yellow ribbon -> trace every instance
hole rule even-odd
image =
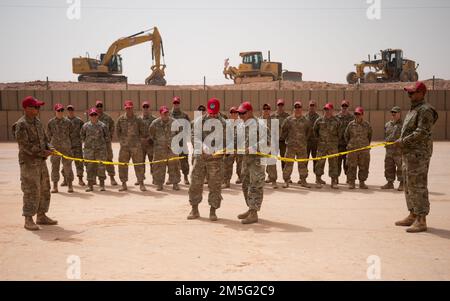
[[[274,158],[281,161],[288,162],[301,162],[314,161],[338,157],[344,155],[351,153],[370,149],[378,147],[391,145],[397,142],[381,142],[383,143],[374,144],[359,148],[345,151],[334,154],[328,155],[312,158],[288,158],[265,153],[259,152],[252,153],[256,155],[267,158]],[[97,160],[92,160],[67,156],[56,150],[53,150],[53,155],[59,156],[65,159],[69,160],[82,162],[87,163],[95,163],[107,165],[112,165],[133,166],[149,164],[155,164],[178,160],[185,158],[187,156],[182,156],[174,157],[166,159],[153,161],[149,162],[136,163],[124,162],[117,162]],[[226,154],[227,150],[228,149],[224,149],[217,152],[212,155],[215,156]],[[229,150],[227,151],[233,153],[236,151],[240,152],[244,155],[245,150]]]

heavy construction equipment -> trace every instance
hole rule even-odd
[[[268,60],[264,60],[262,52],[258,51],[254,51],[250,52],[241,52],[242,62],[238,68],[229,66],[229,59],[225,60],[223,73],[226,79],[232,79],[235,84],[240,84],[256,82],[265,82],[281,80],[302,81],[302,73],[284,70],[282,68],[282,63],[278,62],[270,62],[270,51],[268,56]]]
[[[102,53],[98,59],[87,57],[80,57],[72,59],[73,74],[79,74],[78,81],[83,82],[110,83],[127,82],[127,77],[122,75],[122,59],[119,51],[125,48],[131,47],[139,44],[151,41],[152,45],[151,51],[152,59],[151,74],[145,80],[145,84],[151,85],[166,86],[166,80],[164,80],[166,63],[161,64],[161,57],[164,63],[164,52],[162,40],[158,28],[154,28],[136,33],[127,37],[121,38],[115,41],[108,49],[106,53]]]
[[[370,60],[370,55],[368,56],[369,60],[356,64],[356,72],[351,72],[347,74],[347,81],[349,84],[353,84],[359,81],[362,83],[389,82],[402,81],[402,82],[417,81],[419,77],[417,71],[419,64],[416,65],[415,61],[407,59],[403,57],[403,51],[400,49],[390,49],[380,50],[380,54],[374,56],[374,60]],[[364,70],[368,68],[368,73]]]

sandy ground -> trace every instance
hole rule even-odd
[[[40,231],[30,232],[23,229],[17,150],[16,144],[0,144],[0,190],[2,194],[0,205],[0,280],[67,280],[67,270],[74,266],[66,262],[70,255],[80,256],[81,280],[341,280],[367,280],[367,271],[379,265],[367,260],[372,254],[379,258],[381,280],[450,280],[450,171],[447,166],[450,159],[450,142],[435,143],[435,153],[431,163],[429,188],[432,210],[428,220],[429,233],[407,234],[404,229],[393,225],[394,221],[406,215],[404,196],[401,192],[380,190],[378,186],[383,184],[383,149],[373,149],[368,191],[349,191],[343,184],[338,192],[327,188],[305,190],[294,184],[292,188],[275,191],[267,186],[259,224],[241,225],[235,216],[246,209],[239,185],[223,191],[224,198],[217,222],[211,222],[206,218],[209,211],[207,203],[203,202],[200,207],[203,218],[193,221],[185,220],[189,210],[186,186],[182,185],[181,191],[174,192],[168,187],[164,192],[156,192],[154,186],[148,184],[149,192],[141,193],[133,186],[128,193],[120,193],[117,188],[107,187],[107,192],[86,193],[76,185],[74,194],[65,193],[66,188],[61,188],[60,193],[52,196],[50,216],[59,219],[59,226],[45,226]],[[296,172],[293,178],[296,182],[299,176]]]

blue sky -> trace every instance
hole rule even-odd
[[[219,1],[178,1],[174,0],[156,1],[81,0],[81,14],[79,20],[70,20],[67,16],[68,0],[0,0],[0,33],[3,42],[0,48],[0,82],[44,80],[47,75],[52,80],[64,81],[68,80],[77,81],[71,70],[71,58],[89,53],[92,58],[106,51],[109,45],[118,38],[129,35],[158,25],[164,42],[167,68],[166,72],[168,84],[201,84],[205,75],[209,84],[231,83],[222,77],[223,60],[229,56],[231,65],[239,64],[239,52],[252,50],[271,51],[272,61],[281,61],[285,69],[304,72],[304,80],[344,82],[346,74],[354,69],[353,64],[384,48],[403,48],[405,56],[420,63],[419,74],[423,80],[435,75],[440,78],[450,79],[450,0],[381,0],[381,20],[369,20],[365,12],[370,5],[366,0],[318,1],[297,1],[287,0],[269,1],[237,0]],[[149,73],[151,64],[150,43],[122,50],[124,74],[128,76],[130,83],[142,83]]]

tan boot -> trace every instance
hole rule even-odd
[[[272,182],[269,178],[268,176],[265,181],[265,183],[271,183]]]
[[[100,179],[100,191],[105,191],[105,180]]]
[[[399,184],[398,189],[396,190],[400,191],[404,191],[404,183],[402,180]]]
[[[272,184],[272,188],[274,189],[278,189],[279,188],[276,181],[273,181]]]
[[[354,189],[357,187],[355,185],[355,181],[353,180],[349,180],[348,183],[349,186],[347,187],[350,189]]]
[[[163,189],[163,185],[161,184],[157,186],[156,190],[158,191],[162,191]]]
[[[27,230],[33,231],[40,230],[39,226],[36,225],[34,221],[32,216],[25,216],[25,219],[24,228]]]
[[[61,183],[61,187],[64,187],[68,185],[66,180],[64,176],[63,178],[63,182]]]
[[[222,188],[224,189],[232,187],[230,185],[230,181],[226,180],[228,181],[226,181],[222,184]]]
[[[122,182],[122,186],[119,190],[120,192],[123,191],[127,191],[128,190],[126,182]]]
[[[359,188],[362,189],[368,189],[368,187],[365,183],[365,181],[359,181]]]
[[[72,182],[68,182],[68,193],[73,193],[74,192]]]
[[[211,207],[210,209],[210,213],[209,218],[211,221],[217,221],[218,217],[217,219],[216,210],[216,208]]]
[[[411,226],[414,222],[416,220],[417,216],[411,211],[409,215],[405,218],[399,221],[395,222],[395,225],[398,226],[407,226],[407,227]]]
[[[189,178],[188,180],[188,175],[185,175],[184,178],[184,184],[186,185],[190,185]]]
[[[289,188],[289,181],[286,181],[283,185],[282,187],[285,188]]]
[[[239,220],[240,219],[245,219],[249,216],[250,212],[250,209],[246,211],[247,212],[242,213],[237,216]]]
[[[200,217],[199,211],[198,209],[198,205],[192,205],[192,209],[187,218],[189,220],[196,219]]]
[[[427,215],[418,215],[416,219],[410,228],[408,228],[405,230],[409,233],[414,233],[423,232],[427,231],[426,216]]]
[[[140,183],[139,181],[140,191],[144,192],[148,190],[146,188],[143,181],[141,181]]]
[[[331,187],[333,189],[339,189],[338,184],[338,179],[336,178],[332,178]]]
[[[44,214],[38,214],[36,219],[36,223],[39,225],[57,225],[58,223],[57,221],[52,219],[48,217],[43,213]]]
[[[393,181],[388,181],[385,185],[381,186],[381,189],[394,189],[394,186]]]
[[[53,182],[53,190],[52,188],[51,193],[58,193],[58,182]]]
[[[139,182],[137,180],[134,184],[135,186],[139,186]]]
[[[115,179],[114,176],[110,176],[110,182],[112,186],[117,186],[118,184]]]
[[[173,183],[173,190],[177,191],[180,190],[179,185],[175,183],[174,185]]]
[[[311,188],[311,186],[307,183],[306,178],[302,178],[300,181],[301,188],[302,187],[307,188]]]
[[[86,189],[84,190],[87,192],[92,192],[93,190],[93,185],[94,181],[88,181],[88,184]]]
[[[258,222],[258,218],[257,211],[253,209],[251,209],[249,214],[246,218],[241,220],[241,223],[244,224],[249,224],[256,223]]]
[[[242,184],[242,180],[239,178],[238,178],[235,183],[236,184]]]
[[[78,176],[79,181],[78,182],[79,186],[86,186],[85,182],[83,181],[83,177],[82,176]]]

